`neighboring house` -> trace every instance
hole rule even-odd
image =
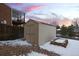
[[[79,38],[79,26],[77,22],[77,19],[74,25],[74,32],[75,36],[78,36]]]
[[[28,20],[26,24],[24,26],[24,40],[25,38],[28,42],[32,43],[33,46],[36,46],[44,44],[44,43],[56,38],[56,27],[50,24],[49,24],[42,22],[30,19],[31,20]]]
[[[14,9],[6,4],[2,3],[0,3],[0,40],[4,40],[8,39],[6,40],[20,38],[24,37],[23,34],[24,34],[24,30],[23,26],[25,21],[25,13],[21,11],[19,11],[15,9]],[[14,25],[15,25],[15,26],[14,27]],[[20,26],[19,27],[19,25],[20,25]]]
[[[25,13],[21,11],[16,10],[5,4],[1,3],[0,4],[0,23],[3,23],[8,25],[12,25],[17,23],[18,24],[19,24],[23,23],[25,20]],[[20,20],[19,23],[18,22],[17,20]]]

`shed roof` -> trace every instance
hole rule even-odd
[[[56,27],[55,25],[48,23],[42,21],[30,19],[26,22],[33,21],[37,23],[43,24],[51,26],[55,26]]]

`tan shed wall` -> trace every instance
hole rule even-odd
[[[38,24],[32,21],[27,22],[24,26],[24,37],[26,40],[34,45],[38,45]]]
[[[56,27],[43,24],[39,24],[39,45],[45,44],[44,43],[49,41],[55,38],[56,38]]]

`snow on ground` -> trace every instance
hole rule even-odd
[[[28,53],[28,56],[47,56],[47,55],[36,52],[32,51],[31,53]]]
[[[5,45],[3,44],[13,46],[19,45],[23,46],[21,45],[32,45],[30,44],[25,40],[19,39],[15,39],[17,40],[10,40],[4,41],[0,41],[0,45]]]
[[[59,46],[50,44],[50,42],[48,42],[41,46],[40,47],[49,51],[54,51],[56,53],[60,54],[62,56],[79,56],[79,41],[77,40],[68,39],[68,44],[66,48]],[[66,38],[61,38],[61,41],[63,39],[64,40]]]

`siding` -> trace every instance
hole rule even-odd
[[[7,21],[7,25],[11,25],[11,9],[9,7],[2,3],[0,3],[0,20],[6,20]]]
[[[44,44],[46,42],[50,41],[50,40],[55,38],[56,36],[56,27],[43,24],[39,24],[39,45]]]
[[[38,45],[38,23],[35,23],[34,21],[31,21],[27,22],[24,26],[24,37],[26,40],[34,45]]]

